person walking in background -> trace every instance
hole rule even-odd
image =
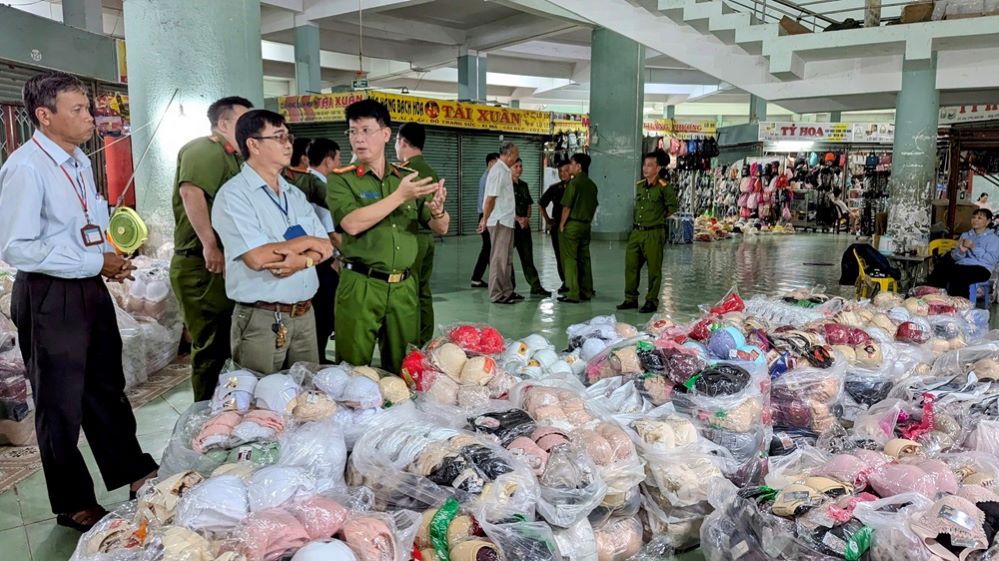
[[[490,260],[491,252],[490,234],[488,229],[483,229],[480,233],[482,243],[472,275],[471,284],[472,288],[483,288],[489,286],[482,279]],[[478,197],[478,217],[481,222],[483,215],[484,196],[487,178],[493,166],[499,159],[499,154],[494,152],[486,155],[486,168],[479,180]]]

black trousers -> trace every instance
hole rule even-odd
[[[339,273],[332,268],[332,259],[331,259],[317,265],[316,269],[319,283],[319,288],[312,301],[315,312],[316,333],[319,352],[319,359],[321,364],[331,364],[334,362],[326,358],[326,350],[330,337],[334,334],[335,324],[335,301],[337,288],[339,284]]]
[[[487,228],[481,235],[482,243],[481,248],[475,265],[473,270],[472,277],[472,281],[483,281],[483,276],[490,261],[491,245],[490,236]],[[479,221],[481,221],[483,215],[479,213]]]
[[[557,223],[553,221],[550,233],[557,266],[558,275],[562,283],[562,286],[565,286],[565,281],[564,272],[560,248],[559,232]]]
[[[976,283],[986,281],[991,278],[991,272],[986,267],[974,265],[962,265],[956,264],[952,256],[947,254],[937,262],[927,281],[929,285],[939,288],[946,288],[949,295],[968,298],[970,293],[970,286]]]
[[[78,446],[81,427],[86,435],[107,489],[112,490],[137,481],[158,468],[150,454],[143,453],[136,436],[136,421],[124,391],[125,385],[122,363],[122,344],[111,297],[102,278],[63,279],[35,273],[18,272],[12,296],[12,318],[18,329],[19,343],[33,391],[36,408],[36,433],[52,512],[63,514],[74,513],[97,505],[92,479]]]

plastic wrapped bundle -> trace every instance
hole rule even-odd
[[[539,514],[554,527],[569,528],[583,521],[603,501],[607,491],[607,486],[601,477],[597,467],[582,449],[570,442],[553,447],[548,453],[548,459],[544,470],[539,477],[540,490],[537,508]]]
[[[584,383],[593,384],[603,379],[621,376],[640,376],[644,371],[643,365],[639,357],[639,353],[644,350],[652,350],[652,345],[648,338],[629,339],[610,345],[589,360],[586,367]]]
[[[775,428],[791,432],[800,431],[807,433],[819,434],[833,427],[841,415],[841,403],[846,367],[845,361],[841,358],[829,369],[801,368],[790,371],[774,381],[771,391],[771,403]]]
[[[282,438],[280,444],[280,465],[298,467],[304,469],[306,474],[316,483],[316,491],[321,492],[345,487],[344,475],[347,458],[347,452],[342,429],[330,418],[329,420],[305,423],[286,433]]]
[[[505,559],[513,559],[525,561],[562,561],[563,558],[552,530],[547,524],[536,522],[518,522],[493,524],[479,518],[482,528],[491,541],[498,546]]]
[[[725,490],[710,499],[715,511],[706,517],[701,526],[700,535],[701,549],[707,561],[728,561],[734,559],[778,560],[788,561],[809,558],[800,554],[798,545],[794,540],[795,526],[793,521],[773,515],[766,503],[744,495],[745,491],[738,494]]]
[[[372,489],[380,504],[422,510],[441,503],[450,496],[455,496],[465,505],[477,512],[482,511],[491,519],[498,520],[516,513],[533,513],[537,494],[537,480],[529,467],[514,460],[508,451],[472,433],[436,425],[433,419],[417,412],[406,415],[397,415],[369,431],[358,440],[350,459],[349,484],[366,485]]]
[[[172,475],[190,470],[195,471],[206,477],[226,460],[224,455],[206,455],[195,451],[192,446],[193,441],[201,432],[205,424],[212,416],[208,402],[198,402],[193,404],[178,418],[160,464],[159,477],[168,477]]]
[[[126,388],[145,382],[148,377],[148,363],[147,342],[144,336],[142,324],[128,313],[120,308],[116,307],[116,319],[122,342],[122,362],[126,383]]]
[[[638,553],[641,549],[643,543],[642,538],[643,530],[641,522],[635,517],[615,517],[594,528],[597,548],[597,556],[599,561],[625,561]]]
[[[23,361],[19,349],[13,348],[5,352],[0,352],[0,420],[19,422],[27,420],[34,408],[31,389]]]
[[[464,324],[458,324],[447,327],[442,330],[448,335],[430,342],[426,350],[431,351],[445,342],[450,342],[458,346],[468,353],[475,355],[494,355],[502,352],[507,345],[503,337],[494,327],[482,324]]]
[[[853,513],[854,517],[872,529],[873,533],[870,554],[871,561],[886,561],[899,559],[900,552],[904,552],[905,558],[917,561],[929,561],[938,558],[923,546],[923,540],[910,529],[909,523],[916,515],[929,509],[932,505],[932,500],[915,493],[909,493],[871,502],[858,504]]]

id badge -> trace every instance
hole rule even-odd
[[[302,226],[297,224],[289,227],[284,234],[285,241],[290,240],[300,237],[303,237],[307,235]]]
[[[103,234],[101,230],[97,225],[89,224],[80,229],[83,242],[86,247],[89,247],[104,244],[104,239]]]

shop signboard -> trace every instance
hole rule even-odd
[[[939,120],[940,125],[968,122],[999,120],[999,103],[995,104],[988,104],[968,105],[945,107],[940,107]]]
[[[842,143],[852,142],[854,138],[854,125],[850,123],[817,123],[766,121],[760,121],[759,126],[759,140],[772,142],[783,141],[808,141]]]
[[[345,117],[345,110],[348,105],[366,98],[365,92],[351,93],[336,93],[280,97],[278,101],[279,111],[289,123],[332,122],[343,121]]]
[[[540,135],[548,135],[551,131],[551,113],[446,100],[408,96],[382,92],[370,92],[368,96],[381,102],[388,106],[393,121],[402,122],[418,122],[425,125]]]

